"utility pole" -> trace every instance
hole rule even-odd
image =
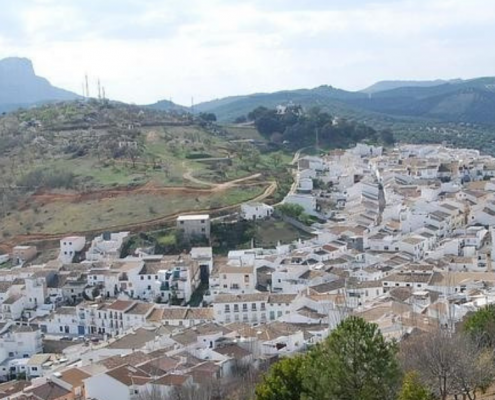
[[[99,77],[97,82],[98,92],[98,99],[101,100],[102,100],[102,96],[101,85]]]
[[[85,83],[86,93],[86,97],[89,98],[90,96],[89,87],[89,83],[88,76],[86,73],[85,78]]]

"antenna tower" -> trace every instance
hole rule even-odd
[[[86,97],[89,98],[90,96],[89,87],[89,83],[88,76],[86,73],[85,78],[85,83],[86,93]]]
[[[102,96],[101,85],[99,77],[97,82],[98,92],[98,99],[101,100],[102,98]]]

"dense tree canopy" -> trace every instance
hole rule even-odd
[[[302,369],[304,364],[304,358],[300,356],[292,358],[285,358],[273,365],[261,384],[256,389],[256,400],[299,400],[303,392],[303,381],[304,373]]]
[[[495,344],[495,304],[491,304],[478,310],[473,314],[471,315],[465,320],[464,327],[465,332],[469,334],[473,339],[477,341],[483,346],[493,347]]]
[[[248,119],[253,121],[259,132],[267,138],[277,137],[279,141],[284,141],[295,146],[310,145],[317,144],[328,147],[345,147],[364,140],[374,143],[381,143],[389,146],[395,142],[393,133],[389,130],[378,132],[369,126],[344,119],[335,118],[326,112],[321,111],[319,107],[314,107],[305,112],[298,106],[288,106],[282,112],[264,107],[258,107],[248,114]]]
[[[366,400],[380,400],[395,399],[400,380],[400,369],[396,358],[397,346],[391,342],[387,342],[380,332],[377,325],[368,323],[360,318],[352,316],[343,321],[332,333],[323,344],[317,346],[308,353],[306,368],[305,388],[308,393],[306,399],[311,400],[332,400],[336,399],[349,400],[361,399]]]
[[[394,343],[386,341],[375,324],[371,324],[358,317],[349,317],[340,324],[323,343],[316,346],[303,356],[295,359],[288,359],[274,365],[257,390],[257,400],[284,400],[288,399],[321,400],[390,400],[395,399],[400,385],[400,370],[396,357],[397,347]]]

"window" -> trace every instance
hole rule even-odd
[[[151,276],[149,274],[148,276],[148,280],[151,280]]]
[[[183,225],[184,223],[184,221],[180,221],[180,224]]]
[[[201,228],[201,232],[205,232],[205,228]]]
[[[148,285],[148,290],[151,290],[151,285]]]
[[[239,305],[238,304],[234,304],[234,312],[239,312]]]
[[[230,305],[226,304],[225,307],[225,311],[226,313],[230,312]]]
[[[205,222],[205,220],[201,220],[201,223],[204,224]]]
[[[253,310],[251,311],[256,311],[257,310],[257,306],[256,303],[252,303],[251,309]]]
[[[33,371],[37,371],[39,369],[36,367],[31,367],[32,372]]]
[[[244,281],[245,283],[249,283],[250,280],[249,275],[244,275]]]
[[[140,279],[143,280],[144,280],[144,276],[141,276]]]
[[[263,301],[261,304],[261,309],[262,311],[265,310],[265,304]]]
[[[247,311],[248,309],[248,305],[247,304],[243,304],[243,311]]]

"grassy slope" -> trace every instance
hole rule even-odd
[[[219,133],[212,132],[194,124],[178,126],[167,125],[163,126],[140,127],[137,140],[142,150],[133,167],[132,159],[124,157],[114,159],[105,154],[101,155],[95,142],[109,134],[111,128],[60,130],[46,127],[55,121],[62,126],[83,119],[79,106],[68,104],[21,113],[21,121],[40,120],[46,128],[42,130],[26,129],[23,133],[23,146],[12,147],[0,157],[0,167],[5,177],[14,182],[33,171],[40,169],[47,171],[70,171],[77,176],[78,186],[71,190],[59,189],[43,190],[49,197],[30,198],[28,193],[17,202],[23,205],[22,210],[10,209],[0,221],[0,233],[5,239],[19,235],[87,231],[128,224],[144,222],[180,212],[222,207],[246,201],[261,194],[267,186],[266,182],[275,180],[284,170],[283,165],[275,166],[271,160],[272,154],[261,154],[259,165],[254,166],[240,160],[237,153],[242,148],[230,140],[247,139],[264,140],[253,127],[230,126]],[[206,187],[198,183],[191,182],[183,176],[187,172],[208,182],[223,182],[262,172],[264,176],[258,179],[264,182],[254,186],[235,186],[223,191],[211,193],[192,192],[130,193],[111,198],[83,200],[74,197],[53,199],[49,193],[66,195],[124,187],[133,188],[147,184],[155,188],[166,188],[170,186]],[[221,175],[214,165],[194,160],[189,157],[193,153],[204,154],[216,158],[231,157],[232,165],[224,167]],[[98,112],[88,106],[89,110],[83,111],[107,124],[124,112],[117,107],[117,115],[112,114],[115,110],[103,110],[111,115],[102,121]],[[69,145],[86,149],[82,156],[66,150]],[[290,161],[291,155],[280,152],[281,164]],[[0,137],[2,125],[7,121],[0,119]],[[163,168],[153,168],[154,163]],[[16,161],[12,167],[11,158]]]
[[[189,194],[172,193],[163,195],[143,194],[133,194],[99,200],[89,200],[82,202],[73,202],[61,200],[43,203],[33,203],[27,210],[13,212],[0,221],[0,231],[12,236],[35,233],[59,233],[85,231],[99,229],[103,229],[107,227],[143,222],[179,212],[199,210],[235,204],[253,198],[263,192],[263,186],[253,186],[251,187],[238,187],[214,194]]]

